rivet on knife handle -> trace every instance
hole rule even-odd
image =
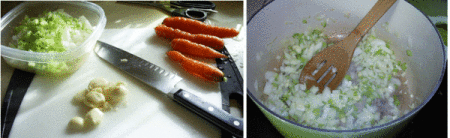
[[[226,112],[208,103],[203,101],[198,97],[184,90],[181,89],[176,92],[173,95],[174,100],[178,102],[187,108],[191,109],[193,111],[197,114],[217,125],[221,128],[226,130],[234,135],[234,136],[238,137],[242,137],[243,133],[243,121],[241,118],[237,118]]]

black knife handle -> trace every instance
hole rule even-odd
[[[14,122],[16,116],[19,110],[22,101],[33,79],[35,74],[17,69],[15,69],[12,76],[9,84],[7,88],[3,103],[1,109],[1,137],[4,138],[8,138]]]
[[[181,89],[179,90],[173,94],[173,99],[179,103],[212,123],[229,132],[235,136],[238,137],[242,137],[243,135],[243,121],[241,118],[237,118],[233,116],[225,111],[210,104],[202,100],[198,97],[184,90]]]

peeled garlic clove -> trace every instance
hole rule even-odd
[[[102,89],[104,89],[103,93],[106,95],[107,94],[111,91],[115,89],[116,85],[116,83],[110,82]]]
[[[78,130],[83,128],[84,126],[84,119],[80,117],[76,117],[72,118],[69,122],[69,127],[74,128],[72,129],[76,129]]]
[[[103,106],[106,100],[104,95],[101,93],[95,91],[91,91],[89,92],[85,95],[85,99],[84,102],[87,106],[95,108],[95,107],[99,107]]]
[[[120,86],[117,86],[115,90],[110,93],[110,94],[120,97],[124,97],[122,96],[128,95],[126,94],[130,91],[123,85],[118,85]]]
[[[107,102],[108,101],[113,104],[116,104],[122,101],[125,97],[129,91],[124,85],[119,85],[117,86],[112,89],[111,88],[109,92],[108,90],[107,98]]]
[[[83,90],[79,92],[73,97],[73,101],[76,103],[83,103],[85,101],[85,97],[88,92],[88,90],[84,89],[86,90]]]
[[[94,108],[92,109],[86,114],[85,119],[86,125],[92,126],[96,126],[100,124],[103,118],[104,113],[98,108]]]
[[[88,89],[91,90],[95,88],[100,87],[102,88],[107,86],[109,83],[105,78],[103,78],[99,77],[101,78],[96,78],[90,81],[89,86],[88,84]]]
[[[112,106],[109,102],[105,102],[105,103],[101,108],[100,107],[101,111],[105,112],[109,111],[113,108],[113,104]]]
[[[90,91],[98,92],[99,93],[103,93],[105,91],[100,87],[96,87],[98,88],[91,89]]]

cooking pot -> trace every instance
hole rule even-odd
[[[437,30],[428,18],[422,13],[410,4],[405,1],[400,0],[396,2],[378,22],[373,28],[376,30],[376,34],[381,40],[389,41],[397,59],[407,63],[408,67],[407,72],[405,77],[408,81],[407,87],[414,96],[415,106],[411,109],[399,109],[402,111],[409,111],[402,116],[387,123],[368,128],[348,130],[331,130],[312,127],[300,124],[282,117],[264,105],[264,95],[263,91],[265,83],[265,72],[279,67],[282,60],[277,59],[277,55],[282,57],[283,50],[287,48],[278,44],[284,39],[291,36],[295,33],[302,33],[309,29],[322,27],[322,22],[327,21],[324,33],[328,35],[349,33],[369,11],[376,1],[338,0],[327,0],[311,1],[307,0],[299,1],[287,1],[277,0],[268,4],[249,19],[247,25],[248,29],[247,42],[247,81],[248,95],[280,133],[287,137],[383,137],[390,136],[409,121],[433,96],[440,85],[446,68],[446,52],[445,47]],[[410,50],[414,55],[408,56],[406,50]],[[408,105],[399,105],[402,107],[408,107]],[[307,24],[302,21],[307,19]]]

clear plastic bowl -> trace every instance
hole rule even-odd
[[[63,76],[71,74],[80,68],[84,64],[100,36],[104,30],[106,23],[106,17],[103,9],[99,6],[93,3],[87,2],[59,2],[54,1],[50,2],[25,2],[19,5],[7,13],[1,20],[1,54],[7,64],[15,68],[30,72],[32,72],[52,77]],[[9,47],[11,41],[14,34],[14,28],[18,26],[27,14],[30,17],[36,17],[46,11],[54,11],[58,9],[62,9],[74,18],[78,18],[82,15],[86,17],[94,28],[91,35],[82,43],[75,48],[59,53],[44,53],[21,50]]]

